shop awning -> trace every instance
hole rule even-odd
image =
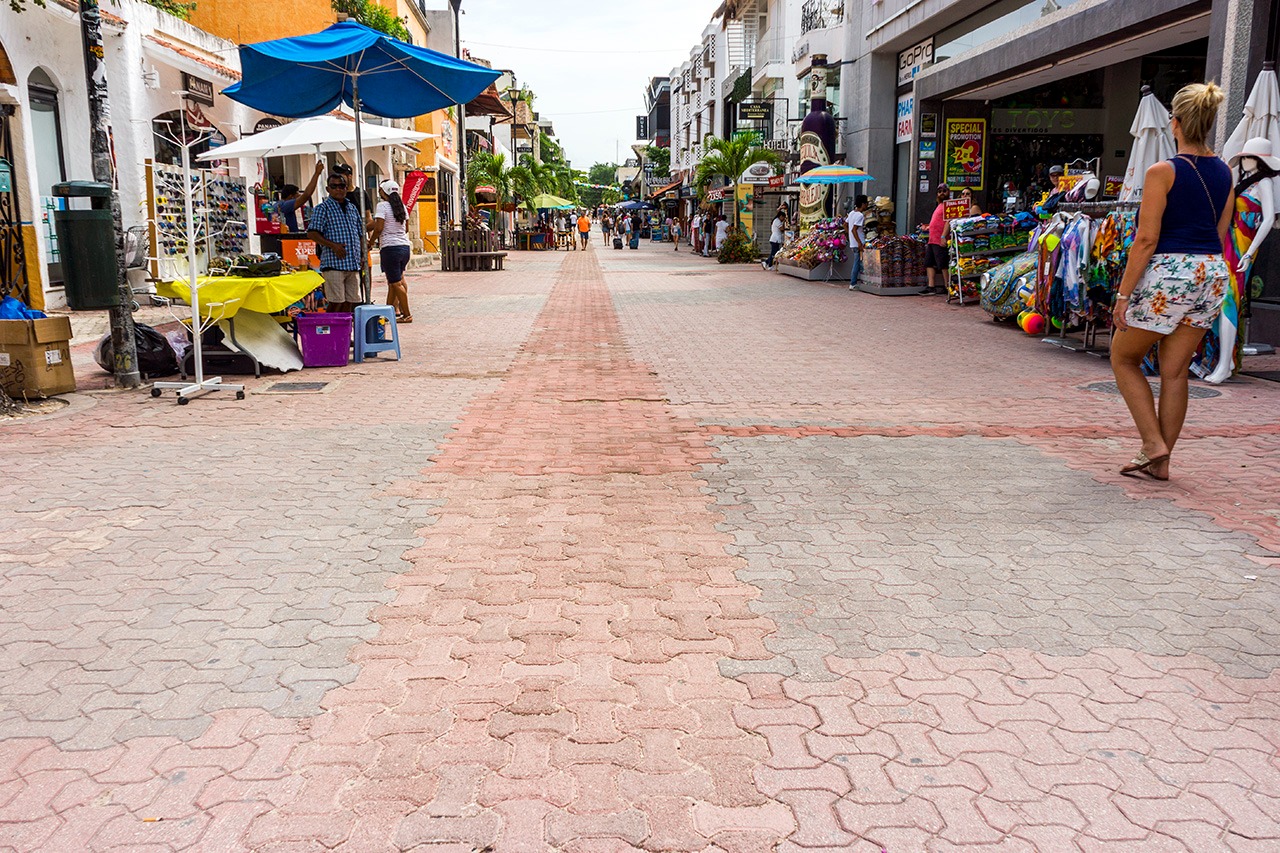
[[[241,73],[225,65],[209,59],[180,45],[148,34],[146,40],[185,59],[205,67],[226,80],[241,80]]]
[[[656,199],[665,194],[679,187],[682,183],[684,179],[678,179],[650,194],[649,199]]]
[[[499,121],[512,118],[512,114],[506,103],[502,101],[494,85],[492,83],[475,98],[466,104],[466,115],[489,115],[498,117]]]

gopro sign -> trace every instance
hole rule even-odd
[[[934,56],[934,38],[929,38],[898,54],[898,85],[904,85],[909,83],[926,67],[932,64]]]

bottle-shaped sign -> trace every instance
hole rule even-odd
[[[801,161],[799,171],[803,174],[814,168],[830,164],[835,150],[835,120],[827,108],[827,63],[825,54],[813,55],[809,83],[811,109],[802,124],[798,140]],[[831,215],[831,194],[829,185],[817,184],[801,184],[799,204],[799,222],[802,231],[807,231],[818,221]]]

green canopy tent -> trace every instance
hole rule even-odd
[[[539,209],[572,210],[577,206],[573,202],[554,195],[544,193],[533,197],[528,203],[534,208]]]

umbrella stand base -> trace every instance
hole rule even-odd
[[[221,377],[213,377],[192,383],[167,381],[154,383],[152,387],[152,397],[160,397],[164,390],[175,390],[179,405],[186,405],[194,396],[221,390],[236,391],[236,399],[245,399],[245,386],[237,384],[223,384]]]

